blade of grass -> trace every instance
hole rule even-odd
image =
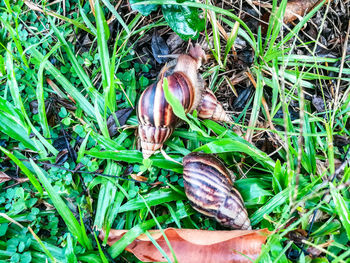
[[[71,19],[56,13],[46,9],[44,10],[34,3],[28,0],[25,0],[24,2],[31,10],[43,13],[43,14],[52,16],[57,18],[61,20],[69,23],[87,32],[88,33],[92,34],[92,33],[89,28],[85,27],[85,25],[73,19]]]
[[[88,115],[94,119],[95,119],[95,115],[94,108],[88,100],[82,95],[80,91],[79,91],[63,76],[61,72],[48,61],[44,61],[45,67],[52,76],[57,80],[70,96],[74,97],[73,98],[79,105],[87,114]],[[44,60],[44,56],[36,49],[32,46],[29,50],[38,61],[42,61]]]
[[[103,159],[111,159],[117,161],[123,161],[129,163],[138,163],[142,164],[143,163],[143,159],[142,155],[140,151],[133,150],[129,150],[111,151],[89,150],[91,151],[86,151],[86,154],[92,156]],[[171,170],[175,172],[181,173],[182,171],[182,166],[174,162],[166,160],[163,156],[153,156],[150,158],[152,161],[152,165],[161,168],[168,170]],[[179,158],[172,156],[172,158],[176,160],[176,161],[180,161]]]
[[[107,43],[110,34],[106,20],[104,16],[103,11],[99,3],[99,1],[95,1],[96,27],[97,25],[97,44],[99,55],[101,67],[102,81],[104,93],[105,104],[113,113],[115,109],[115,100],[112,99],[115,98],[115,87],[111,85],[110,61],[110,58]],[[105,116],[106,114],[106,108],[105,110]]]
[[[206,144],[194,150],[195,151],[203,151],[206,153],[213,153],[234,152],[245,153],[252,157],[255,161],[259,162],[262,166],[272,171],[274,170],[275,163],[266,153],[258,149],[252,145],[249,146],[248,144],[240,142],[240,141],[227,138],[223,138]]]
[[[142,197],[137,197],[127,202],[123,205],[120,207],[119,212],[124,212],[136,210],[139,210],[146,207],[144,201],[146,201],[147,202],[149,206],[155,206],[163,203],[167,203],[172,201],[183,200],[186,198],[185,196],[180,194],[176,192],[171,189],[161,189],[157,191],[154,191]]]
[[[94,36],[97,36],[97,31],[96,29],[90,21],[85,13],[84,9],[83,9],[80,4],[79,6],[79,10],[81,15],[83,19],[83,20]]]
[[[81,230],[83,229],[71,211],[60,196],[54,189],[39,166],[30,158],[30,162],[36,173],[39,179],[45,188],[47,193],[49,196],[54,206],[66,224],[69,230],[77,239],[82,246],[90,250],[93,248],[91,242],[86,235],[86,232]]]
[[[204,132],[196,125],[187,118],[186,114],[182,105],[178,98],[175,97],[170,91],[168,86],[168,82],[167,78],[163,78],[163,86],[164,94],[165,98],[169,104],[170,104],[175,115],[181,119],[188,123],[191,129],[200,133],[205,137],[209,136]]]
[[[121,25],[129,36],[130,32],[130,31],[128,27],[125,23],[121,16],[118,13],[113,6],[109,1],[110,0],[102,0],[102,1],[106,6],[112,13],[116,18]]]
[[[41,196],[43,196],[43,189],[35,176],[21,161],[10,152],[6,149],[0,146],[0,150],[10,158],[22,171],[28,178],[35,188],[37,189]]]
[[[347,234],[349,241],[350,239],[350,211],[347,204],[346,203],[342,196],[332,183],[330,183],[330,185],[331,195],[332,195],[336,210],[342,224]]]
[[[113,205],[116,196],[117,190],[114,183],[109,180],[104,180],[101,184],[98,197],[94,225],[95,225],[97,229],[101,229],[104,225],[105,220],[108,208]],[[118,165],[110,160],[107,160],[107,165],[105,171],[104,169],[104,173],[109,174],[117,175],[117,177],[120,173],[120,169]]]
[[[70,62],[71,63],[76,74],[77,74],[83,85],[89,94],[93,102],[97,99],[99,107],[103,109],[103,98],[102,98],[100,93],[95,89],[93,84],[89,77],[86,73],[83,68],[78,61],[72,50],[69,46],[64,37],[60,32],[56,26],[53,20],[49,18],[49,21],[54,32],[56,36],[60,42],[66,52]]]
[[[156,224],[155,218],[136,225],[131,229],[124,235],[123,235],[121,239],[112,245],[108,250],[108,251],[112,257],[113,258],[115,258],[122,253],[125,248],[135,240],[138,236],[142,234],[147,230],[155,226]],[[167,215],[162,215],[164,216],[159,216],[156,218],[158,222],[162,223],[163,222],[170,216]]]
[[[175,253],[169,241],[156,217],[148,205],[146,200],[140,195],[141,199],[142,198],[147,209],[152,216],[152,217],[155,221],[157,225],[157,226],[161,232],[164,239],[171,253],[174,260],[173,262],[176,263],[178,263]],[[165,252],[152,237],[146,230],[146,234],[150,239],[153,244],[154,244],[161,253],[168,261],[168,262],[172,262]]]

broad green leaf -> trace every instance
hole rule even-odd
[[[132,9],[137,11],[141,13],[142,15],[147,16],[153,11],[156,11],[158,9],[159,5],[155,4],[147,4],[135,5],[135,3],[138,3],[143,1],[141,0],[129,0],[130,5]]]
[[[199,17],[199,13],[197,8],[190,7],[185,5],[173,5],[163,4],[162,9],[163,15],[168,24],[181,38],[185,40],[192,39],[197,39],[200,31],[204,30],[205,21]]]
[[[256,207],[257,205],[266,203],[267,200],[269,196],[273,196],[272,192],[270,190],[266,190],[269,188],[270,184],[258,178],[245,178],[247,179],[242,179],[235,182],[234,184],[238,191],[240,192],[247,207]]]

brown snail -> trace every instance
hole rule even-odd
[[[235,229],[251,229],[250,221],[242,198],[240,194],[233,186],[230,172],[219,159],[210,154],[198,153],[191,153],[183,158],[183,175],[185,192],[193,208],[199,212],[207,216],[215,219],[222,225]]]
[[[163,79],[167,78],[169,90],[181,103],[186,113],[191,112],[196,109],[198,110],[198,116],[203,119],[212,119],[216,121],[230,121],[230,119],[224,110],[222,106],[217,100],[214,94],[208,89],[204,89],[204,83],[201,77],[197,72],[206,57],[205,53],[199,45],[190,48],[189,54],[181,54],[178,58],[175,66],[171,72],[167,65],[162,69],[157,82],[147,87],[140,97],[137,109],[139,124],[138,131],[141,142],[143,157],[147,158],[157,150],[161,148],[163,144],[171,135],[179,121],[178,117],[174,113],[171,106],[165,99],[163,87]]]

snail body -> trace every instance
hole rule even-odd
[[[212,155],[200,153],[192,153],[184,157],[183,162],[184,169],[183,174],[185,192],[190,202],[194,209],[203,214],[214,219],[224,226],[236,229],[251,229],[250,222],[243,200],[239,192],[233,187],[233,183],[229,172],[222,162]]]
[[[156,150],[160,149],[165,141],[170,137],[180,120],[174,113],[170,104],[166,101],[163,88],[163,84],[164,78],[167,78],[169,91],[180,101],[186,113],[190,113],[194,110],[200,108],[200,112],[199,116],[219,121],[227,121],[229,119],[221,105],[216,99],[214,94],[208,89],[204,90],[204,83],[201,77],[198,73],[198,70],[206,56],[200,45],[194,47],[190,47],[189,54],[183,54],[178,57],[176,64],[172,69],[165,65],[160,74],[157,82],[147,87],[140,97],[137,109],[137,114],[139,122],[138,132],[140,138],[143,157],[147,158],[153,154]],[[215,103],[219,105],[217,111]],[[208,105],[211,109],[207,109]]]

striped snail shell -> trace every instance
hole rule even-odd
[[[139,122],[138,133],[140,138],[143,157],[147,158],[153,154],[156,150],[160,149],[165,141],[170,137],[179,121],[179,120],[168,103],[165,98],[163,87],[163,80],[167,77],[169,91],[180,101],[186,113],[189,113],[196,109],[198,110],[198,116],[203,119],[211,119],[217,121],[223,121],[230,122],[231,120],[224,110],[222,106],[217,100],[214,94],[208,89],[204,89],[204,82],[202,78],[198,73],[198,70],[206,56],[200,45],[194,47],[190,47],[189,54],[183,54],[178,57],[175,67],[171,68],[167,65],[162,69],[157,82],[147,87],[140,97],[137,109],[137,113]]]
[[[222,105],[217,99],[213,92],[209,89],[208,88],[203,92],[203,96],[201,101],[197,109],[198,111],[198,117],[202,119],[210,119],[216,121],[231,122],[232,120],[231,119],[224,109]]]
[[[185,54],[179,56],[175,67],[170,75],[166,76],[166,66],[160,75],[158,81],[145,89],[140,98],[137,109],[139,124],[138,130],[141,141],[141,146],[144,158],[147,158],[157,150],[161,148],[163,144],[171,135],[175,127],[179,120],[166,100],[164,94],[163,85],[163,81],[165,77],[167,78],[169,91],[182,103],[186,113],[193,111],[199,104],[202,97],[203,87],[202,82],[198,78],[198,73],[197,71],[201,64],[201,60],[205,58],[204,51],[197,45],[189,50],[189,55]]]
[[[236,229],[251,229],[250,221],[242,198],[240,194],[233,186],[229,171],[222,162],[212,155],[201,153],[191,153],[183,158],[183,175],[185,192],[193,208],[199,212],[207,216],[215,219],[224,226]]]

